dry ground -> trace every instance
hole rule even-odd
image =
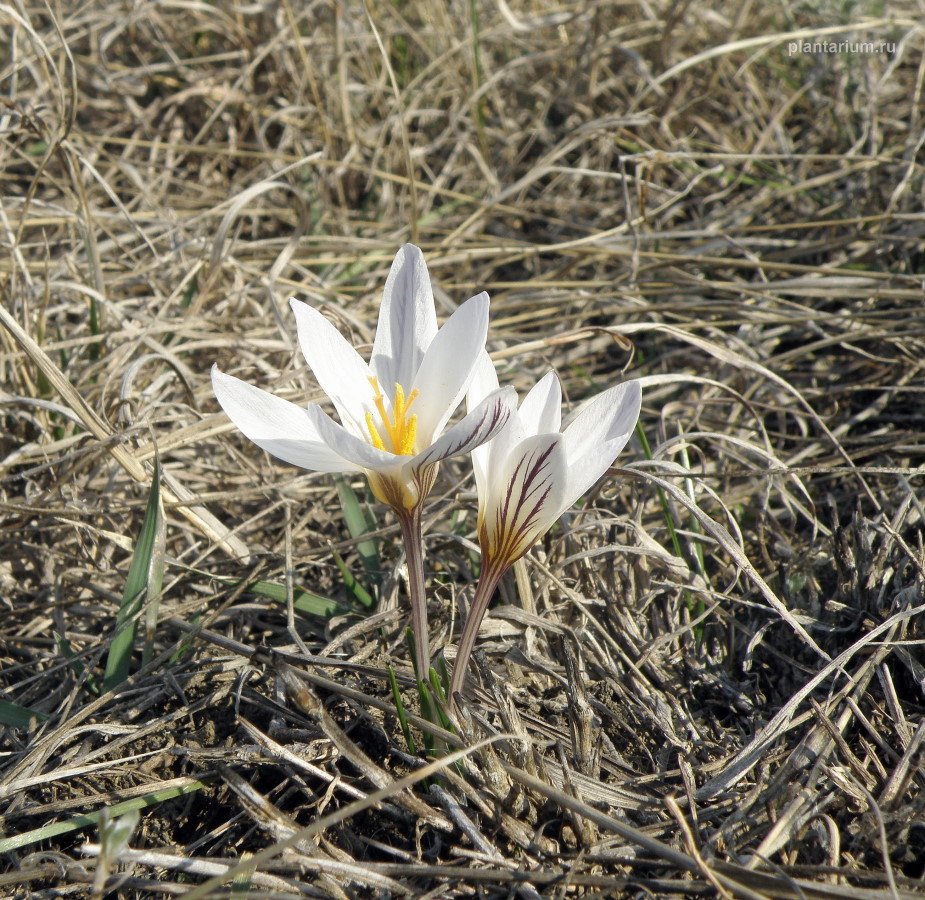
[[[518,0],[242,3],[15,0],[0,5],[0,243],[0,603],[2,896],[114,896],[898,898],[925,896],[923,576],[925,123],[922,1]],[[289,397],[318,396],[296,349],[288,295],[319,306],[359,345],[369,345],[384,277],[397,246],[410,239],[423,246],[437,287],[439,316],[482,288],[492,294],[491,348],[506,380],[521,389],[554,366],[572,404],[624,376],[644,379],[642,431],[597,490],[529,555],[497,599],[480,641],[480,677],[458,745],[466,759],[428,780],[401,737],[385,674],[391,662],[407,687],[406,610],[395,522],[355,483],[295,470],[271,460],[230,427],[209,389],[211,363]],[[431,633],[446,645],[476,574],[472,480],[463,463],[446,467],[428,509]],[[164,589],[145,603],[158,619],[147,640],[142,620],[127,681],[107,691],[104,674],[158,451],[162,470]],[[142,808],[127,848],[97,868],[100,812]],[[349,487],[370,511],[373,533],[359,543],[343,521]],[[888,42],[875,48],[791,46],[821,40]],[[376,609],[363,607],[352,579],[379,595]]]

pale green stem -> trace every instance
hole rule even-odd
[[[417,675],[418,679],[428,682],[430,664],[429,641],[427,618],[427,599],[425,588],[423,564],[422,503],[411,510],[396,510],[402,534],[408,571],[408,581],[411,610],[411,625],[415,643]]]
[[[501,579],[512,563],[506,560],[502,566],[483,559],[483,568],[461,633],[449,687],[448,698],[451,710],[455,705],[456,694],[462,694],[467,676],[468,665],[481,622],[487,610],[488,605]]]

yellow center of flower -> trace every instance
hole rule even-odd
[[[387,450],[383,435],[389,439],[392,452],[398,455],[413,455],[416,437],[417,415],[408,415],[409,409],[419,394],[416,389],[412,390],[406,401],[404,390],[400,384],[396,383],[392,413],[391,418],[385,409],[385,400],[376,377],[370,377],[369,381],[374,391],[374,402],[379,415],[379,424],[372,412],[366,412],[366,422],[373,446],[381,450]]]

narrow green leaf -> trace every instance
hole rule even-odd
[[[198,278],[194,277],[190,280],[181,300],[181,305],[184,309],[189,308],[196,294],[198,287]]]
[[[0,840],[0,854],[23,848],[59,835],[98,825],[104,816],[117,817],[136,809],[146,809],[194,792],[217,780],[218,775],[207,775],[182,786],[162,789],[143,796],[131,799],[94,812],[77,816],[60,822],[56,822]]]
[[[442,649],[437,655],[435,661],[435,667],[432,668],[432,672],[436,671],[436,674],[439,675],[442,693],[441,696],[445,701],[450,682],[450,676]]]
[[[50,717],[46,714],[5,700],[0,700],[0,724],[15,728],[28,728],[31,723],[45,721]]]
[[[293,605],[296,610],[305,614],[327,618],[356,612],[356,610],[329,598],[314,593],[294,585],[293,592],[294,596]],[[285,604],[287,599],[286,585],[263,581],[259,581],[248,585],[247,590],[260,596]]]
[[[419,697],[421,717],[435,724],[440,724],[440,718],[437,709],[437,703],[433,697],[426,681],[418,679],[417,684]],[[429,755],[435,755],[438,748],[438,740],[425,729],[424,736],[425,746]]]
[[[129,570],[117,619],[115,633],[107,659],[104,677],[104,690],[111,690],[123,682],[128,676],[130,662],[139,613],[146,597],[152,572],[152,563],[159,525],[157,520],[161,515],[159,466],[155,460],[155,469],[142,528],[137,540]]]
[[[140,813],[138,809],[131,810],[120,816],[112,815],[109,808],[105,808],[99,824],[101,856],[111,860],[116,858],[126,849],[137,826],[140,818]]]
[[[408,721],[398,684],[393,667],[389,664],[388,668],[389,680],[394,703],[395,703],[396,711],[409,753],[413,755],[417,755],[417,748]]]
[[[377,540],[362,537],[377,529],[377,524],[369,512],[360,501],[355,492],[341,474],[335,478],[338,494],[344,514],[344,519],[351,537],[358,541],[356,547],[368,579],[372,584],[378,587],[382,578],[382,568]]]
[[[419,682],[423,676],[417,670],[417,666],[416,661],[417,657],[416,650],[416,643],[413,631],[410,627],[406,627],[405,634],[406,643],[409,649],[410,657],[414,671],[415,677]]]
[[[457,733],[456,727],[447,712],[446,684],[448,676],[444,662],[442,666],[442,676],[435,668],[431,667],[428,674],[429,690],[428,685],[423,682],[418,682],[422,700],[427,699],[429,703],[427,718],[453,734]],[[444,740],[432,737],[428,742],[428,752],[434,756],[441,756],[453,750]],[[465,769],[460,760],[453,764],[457,772],[462,778],[466,777]]]
[[[431,667],[429,671],[429,682],[433,695],[439,702],[435,705],[438,716],[438,721],[434,724],[439,724],[444,728],[455,733],[455,727],[445,712],[446,702],[446,694],[445,689],[437,670]]]
[[[142,666],[146,666],[153,656],[153,649],[165,569],[166,537],[166,523],[159,491],[160,475],[160,466],[159,457],[155,448],[154,483],[158,485],[158,493],[154,532],[154,536],[149,565],[146,589],[147,603],[145,610],[145,637],[142,658]]]
[[[344,580],[345,585],[348,590],[360,604],[367,608],[372,608],[375,604],[376,600],[363,586],[355,577],[349,569],[343,558],[337,551],[332,548],[331,552]]]

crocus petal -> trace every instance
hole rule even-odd
[[[361,469],[368,470],[387,469],[404,464],[408,459],[377,448],[358,437],[331,418],[318,406],[310,406],[308,412],[313,426],[323,441],[342,457]]]
[[[493,473],[489,494],[479,530],[480,545],[487,566],[509,566],[523,555],[548,529],[557,519],[563,504],[567,465],[564,435],[557,433],[530,436],[520,443],[507,458],[499,471]]]
[[[289,301],[296,318],[299,342],[304,357],[312,370],[319,385],[332,401],[343,424],[356,435],[362,437],[366,435],[365,411],[372,409],[373,389],[370,382],[371,372],[369,367],[343,335],[320,312],[308,305],[293,298]]]
[[[437,332],[436,315],[430,279],[423,255],[419,248],[407,243],[396,254],[384,287],[377,329],[370,365],[371,370],[378,378],[384,390],[391,392],[395,383],[401,384],[404,389],[409,390],[426,351]]]
[[[318,407],[303,408],[224,373],[212,366],[212,383],[215,394],[225,412],[242,433],[260,447],[281,460],[303,468],[326,472],[358,472],[361,467],[339,454],[322,437],[314,424],[311,410]]]
[[[472,449],[472,467],[475,471],[475,481],[480,497],[483,493],[482,487],[487,483],[487,473],[492,471],[506,458],[508,453],[527,436],[520,420],[520,412],[515,409],[502,429],[489,441]],[[466,399],[466,408],[472,410],[490,394],[498,389],[498,374],[489,354],[483,350],[476,361]]]
[[[486,351],[482,350],[479,354],[472,372],[466,398],[467,412],[470,412],[490,394],[500,388],[494,364]],[[480,506],[487,487],[487,474],[490,470],[492,455],[492,448],[495,444],[497,438],[473,448],[471,457]]]
[[[584,446],[603,443],[632,432],[638,419],[641,405],[641,389],[638,381],[633,380],[614,386],[595,396],[566,421],[563,431],[566,436],[570,460],[580,455]]]
[[[638,382],[632,381],[611,388],[597,396],[580,410],[563,434],[568,461],[567,477],[568,481],[560,512],[565,510],[593,485],[612,464],[632,435],[639,416],[641,404],[641,389]]]
[[[471,410],[480,403],[491,393],[499,388],[499,383],[495,366],[488,352],[482,349],[477,356],[472,372],[467,393],[467,410]]]
[[[414,485],[413,489],[422,499],[431,490],[436,476],[438,463],[447,458],[468,453],[496,436],[516,409],[516,394],[511,387],[494,391],[438,440],[411,460],[407,468],[407,480]]]
[[[558,378],[554,372],[550,371],[530,390],[519,407],[518,413],[526,434],[559,433],[561,426],[561,388]]]
[[[488,324],[489,296],[484,292],[463,303],[440,328],[427,350],[416,373],[412,387],[420,393],[413,408],[416,415],[419,440],[427,444],[443,429],[468,388],[477,359],[485,344]]]
[[[516,393],[513,388],[507,387],[498,390],[489,395],[458,423],[451,428],[430,446],[413,458],[410,465],[414,470],[419,470],[448,458],[468,453],[474,448],[492,439],[502,428],[516,407]]]

